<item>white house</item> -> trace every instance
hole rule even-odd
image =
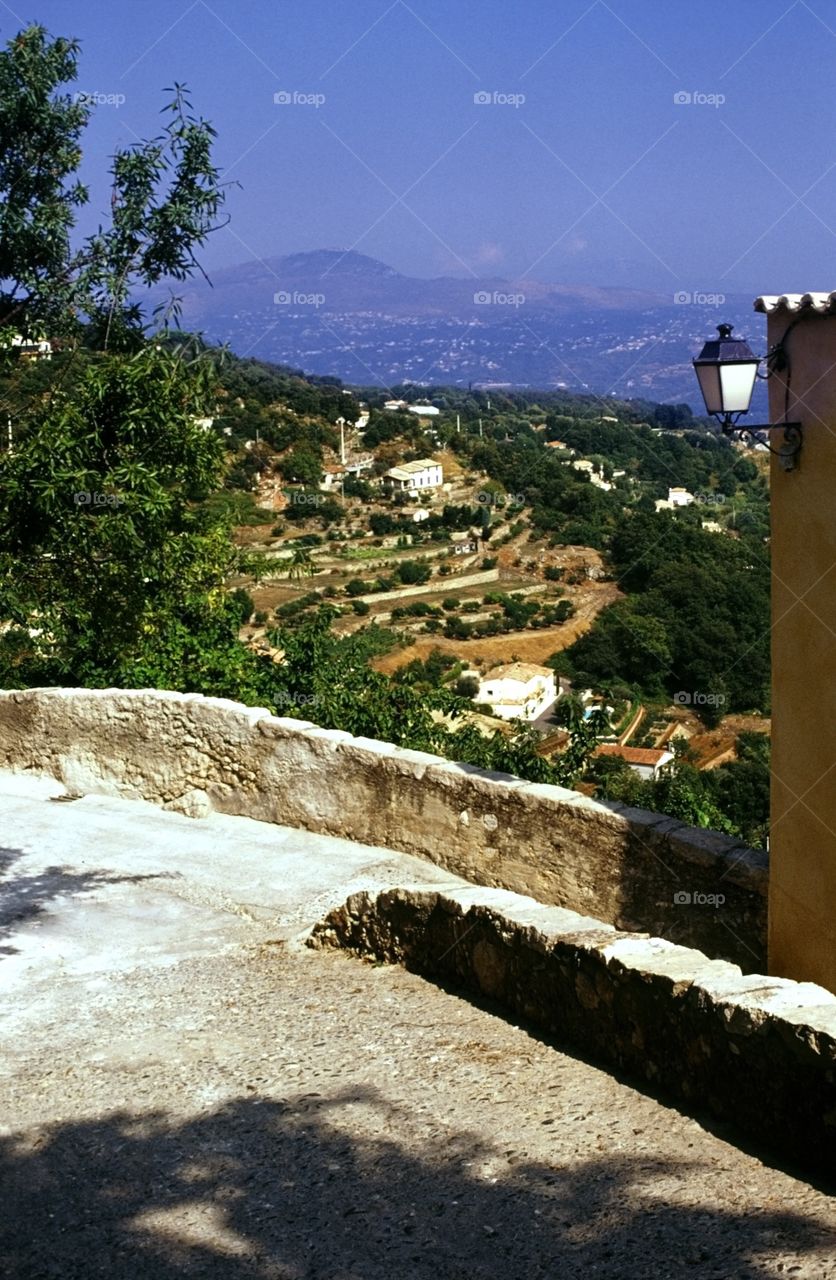
[[[476,702],[490,704],[494,716],[506,720],[518,718],[529,721],[535,720],[559,697],[553,669],[532,664],[516,662],[497,666],[489,671],[480,681]]]
[[[652,748],[636,748],[613,743],[599,745],[595,751],[594,755],[620,758],[643,779],[656,779],[661,769],[674,759],[674,753],[666,749]]]
[[[20,334],[14,334],[11,339],[11,346],[16,348],[22,358],[32,360],[45,359],[52,359],[52,343],[47,339],[29,339]]]
[[[695,497],[687,489],[680,487],[669,488],[668,495],[668,502],[674,507],[682,507],[690,505],[695,501]]]
[[[592,460],[578,459],[571,463],[574,469],[587,475],[593,485],[603,490],[609,491],[613,488],[612,484],[604,479],[603,475],[603,471],[599,469]]]
[[[370,454],[355,459],[345,464],[345,474],[358,477],[367,471],[371,470],[374,460],[374,456]]]
[[[323,470],[323,476],[319,486],[320,490],[329,491],[340,486],[346,475],[346,467],[339,465],[326,465]]]
[[[395,467],[385,473],[384,484],[395,491],[408,492],[416,492],[439,487],[443,481],[443,467],[430,458],[424,458]]]
[[[440,410],[436,407],[429,404],[413,404],[408,406],[408,410],[423,417],[428,417],[439,416]]]
[[[384,403],[384,409],[390,411],[395,411],[405,409],[408,407],[405,400],[390,399]]]

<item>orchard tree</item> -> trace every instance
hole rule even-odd
[[[298,583],[314,574],[316,566],[310,552],[307,547],[300,547],[294,550],[288,562],[287,575],[290,579]]]

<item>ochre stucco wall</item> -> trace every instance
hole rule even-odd
[[[788,474],[781,470],[777,457],[772,459],[772,586],[773,732],[769,910],[769,973],[816,982],[836,992],[836,316],[781,314],[769,316],[768,339],[771,347],[797,319],[785,342],[790,364],[789,419],[803,423],[804,440],[799,469]],[[777,423],[784,419],[786,375],[775,375],[770,382],[770,420]],[[781,432],[772,431],[773,447],[781,443]]]

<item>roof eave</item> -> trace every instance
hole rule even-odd
[[[755,311],[766,314],[796,314],[806,312],[818,314],[836,314],[836,291],[830,292],[813,292],[801,294],[766,295],[755,298],[754,305]]]

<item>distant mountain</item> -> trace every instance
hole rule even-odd
[[[364,384],[496,382],[686,402],[699,407],[690,359],[719,321],[730,321],[758,347],[760,324],[749,297],[729,296],[719,305],[705,295],[688,296],[637,290],[501,278],[411,277],[354,250],[319,250],[244,263],[214,272],[209,286],[204,280],[174,285],[172,291],[182,298],[182,326],[202,331],[208,340],[227,343],[238,355],[251,355]]]

